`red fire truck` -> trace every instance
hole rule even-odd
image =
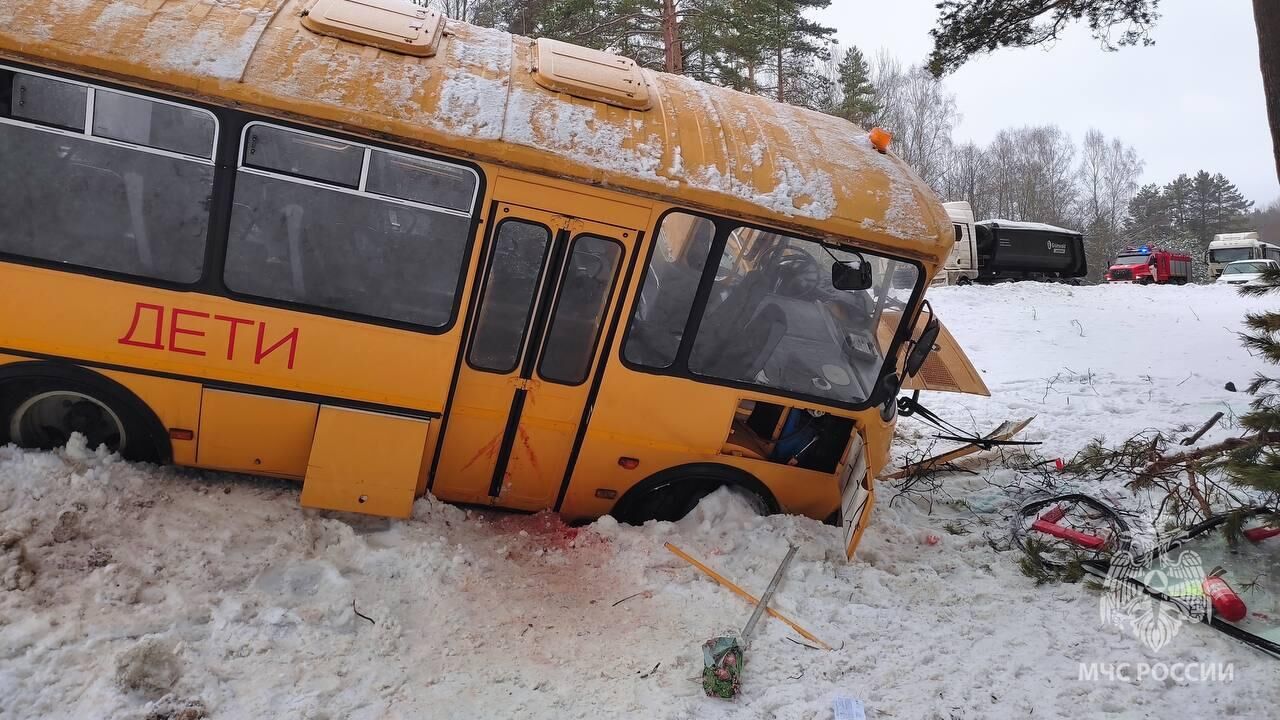
[[[1182,285],[1187,283],[1191,274],[1191,256],[1144,245],[1136,248],[1126,248],[1111,264],[1104,277],[1110,282],[1132,282],[1142,284],[1162,284],[1171,283]]]

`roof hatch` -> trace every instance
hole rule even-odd
[[[632,110],[646,110],[650,108],[650,90],[642,69],[631,59],[546,38],[536,40],[533,73],[537,83],[548,89],[591,101],[597,101]]]
[[[421,57],[430,57],[436,55],[446,19],[437,11],[415,5],[407,0],[318,0],[302,18],[302,24],[313,32],[398,53]]]

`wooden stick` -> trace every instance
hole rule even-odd
[[[759,600],[723,576],[670,543],[665,543],[665,547],[671,552],[718,582],[725,587],[754,605],[759,605]],[[817,644],[826,650],[832,650],[831,646],[822,641],[793,621],[771,607],[766,607],[766,613],[782,621],[803,637]]]
[[[1198,431],[1182,440],[1180,444],[1184,446],[1190,446],[1196,442],[1223,417],[1223,412],[1219,411],[1202,426]]]
[[[760,600],[755,606],[753,612],[743,630],[741,635],[744,643],[749,643],[750,636],[763,611],[767,609],[768,605],[782,578],[787,566],[797,552],[798,546],[790,545],[787,553],[770,582]]]

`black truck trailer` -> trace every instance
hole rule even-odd
[[[985,220],[975,223],[978,273],[977,282],[984,283],[1020,280],[1055,280],[1073,282],[1088,274],[1083,235],[1079,232],[1039,223],[998,220]]]

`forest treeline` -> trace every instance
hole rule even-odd
[[[864,127],[881,126],[894,134],[894,149],[946,200],[970,201],[977,217],[1044,222],[1085,231],[1095,274],[1123,247],[1146,243],[1176,247],[1201,257],[1214,234],[1257,229],[1269,240],[1280,244],[1280,199],[1265,210],[1255,209],[1228,178],[1208,170],[1194,170],[1160,184],[1142,184],[1144,162],[1133,147],[1096,129],[1077,140],[1055,125],[1006,128],[985,145],[957,141],[953,135],[960,121],[955,95],[922,65],[905,64],[884,49],[872,55],[838,43],[835,30],[811,19],[812,11],[830,6],[830,0],[414,0],[439,7],[450,17],[531,37],[549,37],[631,57],[642,65],[842,117]]]

